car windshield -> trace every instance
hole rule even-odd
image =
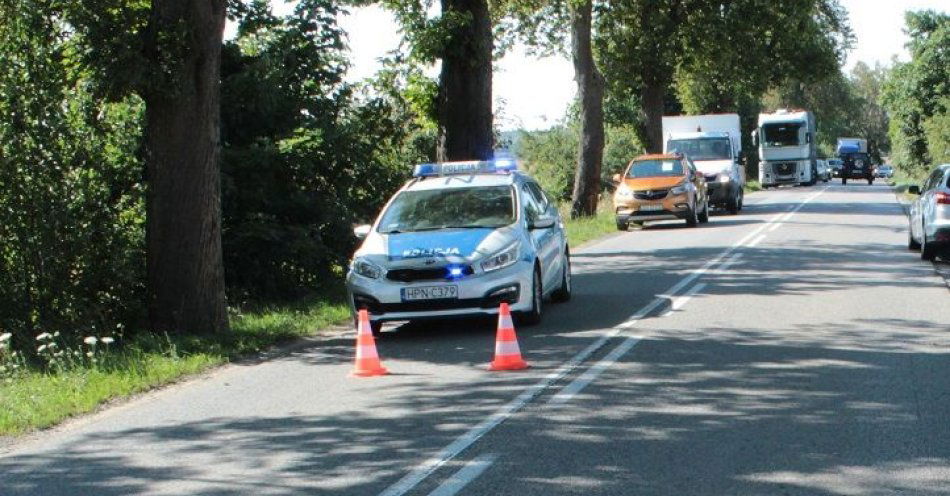
[[[669,140],[667,147],[669,152],[677,152],[684,153],[690,157],[693,161],[712,160],[728,160],[732,159],[730,142],[728,138],[696,138],[692,139],[687,139]]]
[[[457,188],[434,190],[404,191],[395,198],[381,219],[379,226],[379,233],[395,233],[454,228],[499,228],[513,223],[516,219],[512,189],[508,186],[492,186],[488,187]]]
[[[660,177],[675,176],[682,176],[684,173],[683,165],[680,160],[644,160],[633,162],[630,166],[626,175],[627,178]]]
[[[765,146],[771,147],[794,146],[800,145],[799,132],[803,124],[799,123],[775,123],[773,124],[767,124],[763,125],[764,142]]]

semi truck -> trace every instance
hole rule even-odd
[[[847,179],[863,179],[867,180],[869,185],[873,184],[874,179],[874,175],[869,158],[868,151],[868,144],[866,139],[856,138],[839,138],[837,144],[837,149],[836,153],[843,164],[841,178],[843,184],[847,184]]]
[[[706,179],[710,206],[724,209],[733,214],[737,213],[742,209],[745,179],[745,171],[740,162],[741,140],[740,120],[738,114],[716,114],[712,115],[678,116],[665,116],[661,119],[665,153],[683,153],[689,157]]]
[[[759,157],[759,181],[763,188],[784,185],[813,185],[818,181],[817,166],[816,123],[812,112],[805,110],[796,110],[780,109],[773,113],[763,113],[759,115],[758,127],[753,133],[753,139],[758,149]]]

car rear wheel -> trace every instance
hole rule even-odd
[[[540,272],[539,268],[535,267],[533,280],[532,295],[532,306],[530,310],[523,312],[519,315],[519,322],[521,325],[532,326],[540,323],[542,314],[542,289]]]
[[[616,224],[617,230],[622,231],[627,231],[629,227],[629,223],[624,221],[618,220],[617,219]]]
[[[693,207],[689,209],[687,213],[686,224],[689,227],[694,227],[698,225],[698,221],[697,206],[693,204]]]
[[[708,223],[709,219],[709,208],[708,197],[704,203],[704,207],[702,211],[698,217],[699,222],[704,223]]]
[[[921,248],[921,244],[917,241],[914,239],[911,228],[908,231],[908,249],[911,250],[918,250]]]
[[[565,251],[564,255],[561,286],[552,295],[552,299],[554,302],[561,303],[569,301],[571,297],[572,286],[570,260],[569,251]]]
[[[933,261],[936,257],[936,251],[934,245],[927,242],[927,235],[922,226],[921,228],[921,232],[920,253],[921,259],[927,261]]]

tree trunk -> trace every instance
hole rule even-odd
[[[642,100],[642,106],[645,117],[645,133],[646,141],[645,145],[647,153],[661,153],[663,149],[662,120],[664,109],[664,104],[666,84],[658,81],[653,80],[646,82],[641,94]]]
[[[469,16],[470,21],[453,33],[451,40],[443,53],[438,100],[439,129],[437,155],[437,160],[489,160],[493,154],[492,103],[492,59],[493,37],[487,0],[442,0],[443,15],[452,11]]]
[[[148,51],[152,64],[154,81],[143,91],[146,104],[147,185],[146,234],[148,301],[149,319],[153,331],[179,333],[221,332],[228,330],[221,238],[219,139],[219,75],[226,0],[153,0]]]
[[[591,45],[592,1],[587,0],[580,4],[573,6],[571,12],[571,26],[572,56],[578,90],[578,98],[580,106],[580,138],[577,167],[572,195],[572,203],[571,214],[572,218],[595,215],[600,191],[601,169],[605,139],[604,130],[603,102],[605,82],[595,63]]]

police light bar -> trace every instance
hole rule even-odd
[[[413,177],[427,177],[484,173],[506,173],[517,170],[517,164],[515,160],[511,159],[497,159],[489,161],[464,161],[420,164],[415,166],[413,173]]]

